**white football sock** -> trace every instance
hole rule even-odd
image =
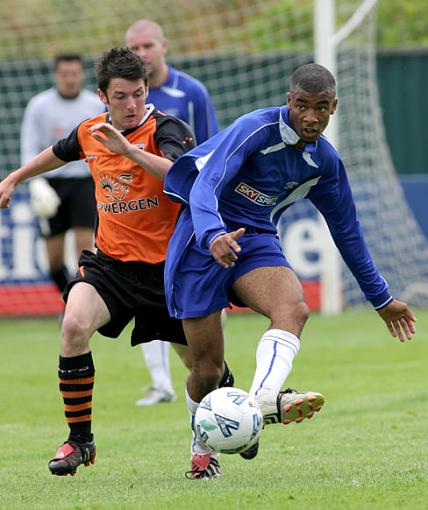
[[[293,361],[300,347],[300,341],[295,335],[286,331],[277,329],[271,329],[266,331],[260,340],[256,352],[256,370],[249,393],[254,396],[258,394],[261,390],[268,390],[275,393],[279,392],[284,382],[291,371]]]
[[[147,367],[149,371],[152,381],[152,386],[159,389],[172,393],[173,393],[173,388],[170,374],[169,355],[169,342],[158,340],[154,340],[147,343],[142,343],[141,346]]]
[[[191,454],[203,455],[208,453],[212,453],[213,450],[208,447],[201,442],[197,440],[196,435],[194,428],[194,420],[195,416],[199,403],[192,400],[190,397],[186,386],[185,390],[186,404],[188,409],[192,434],[191,449],[190,448]]]

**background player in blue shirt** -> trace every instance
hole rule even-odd
[[[297,69],[292,77],[286,106],[263,109],[242,116],[226,129],[178,159],[166,176],[165,189],[170,197],[186,204],[169,244],[165,273],[165,286],[170,314],[182,319],[187,340],[193,356],[193,367],[187,383],[187,403],[190,414],[194,415],[199,402],[207,393],[216,388],[222,372],[224,351],[220,312],[230,301],[243,304],[268,317],[271,323],[258,344],[256,370],[250,391],[261,407],[265,423],[288,423],[312,417],[325,401],[321,394],[312,392],[300,393],[293,390],[280,391],[300,346],[299,338],[309,314],[301,285],[282,252],[275,226],[282,212],[297,200],[305,197],[311,200],[325,218],[338,249],[368,299],[385,322],[392,336],[404,341],[415,333],[415,318],[406,304],[395,299],[389,293],[387,284],[374,265],[363,237],[347,176],[340,156],[322,134],[337,106],[334,78],[328,70],[316,64],[308,64]],[[192,443],[192,478],[213,478],[221,475],[217,455],[199,441]],[[241,456],[252,459],[257,453],[257,445]]]
[[[191,126],[196,138],[196,143],[202,143],[220,130],[213,104],[204,85],[191,76],[176,69],[166,63],[165,57],[168,47],[168,42],[163,33],[162,26],[150,20],[142,19],[132,24],[126,33],[126,45],[143,59],[148,74],[149,86],[148,103],[153,103],[158,110],[181,119]],[[145,360],[152,379],[151,387],[147,388],[145,397],[137,400],[136,404],[142,406],[175,400],[175,394],[172,383],[169,364],[169,343],[157,340],[148,343],[141,344]],[[187,360],[187,349],[174,344],[175,349],[186,364],[190,367],[190,360]]]
[[[150,20],[141,19],[131,25],[126,34],[126,42],[128,47],[142,58],[148,71],[149,81],[149,95],[147,101],[154,104],[156,108],[168,114],[179,118],[190,125],[196,137],[196,143],[199,144],[205,141],[219,130],[218,122],[213,104],[205,87],[202,83],[188,74],[178,70],[166,63],[165,57],[168,47],[168,42],[160,25]]]

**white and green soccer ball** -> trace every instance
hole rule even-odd
[[[238,453],[246,450],[257,441],[263,427],[263,416],[255,399],[243,390],[231,387],[222,387],[206,395],[200,403],[195,415],[195,429],[198,437],[203,443],[217,452],[229,454]]]

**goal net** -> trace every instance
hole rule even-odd
[[[345,38],[337,46],[337,70],[339,102],[338,142],[350,179],[359,215],[370,251],[382,274],[390,284],[390,291],[397,297],[415,305],[428,305],[428,244],[408,205],[394,168],[386,141],[377,87],[375,41],[376,35],[375,10],[371,10],[349,35],[342,34]],[[363,300],[361,293],[349,271],[345,269],[343,275],[344,293],[347,305]],[[346,20],[351,19],[354,12],[349,2],[337,2],[338,18]],[[357,2],[364,5],[371,2]]]
[[[253,109],[284,103],[289,77],[298,65],[314,60],[314,8],[312,0],[218,0],[208,3],[204,0],[159,0],[155,2],[100,0],[71,0],[67,2],[40,0],[22,0],[18,10],[12,0],[3,0],[0,29],[0,178],[19,165],[19,134],[24,106],[33,95],[51,86],[51,58],[57,53],[67,51],[82,52],[87,62],[87,87],[95,91],[93,60],[110,47],[124,45],[124,34],[130,24],[143,17],[153,19],[161,24],[169,41],[169,63],[199,79],[205,84],[215,104],[221,126],[224,127],[238,116]],[[427,258],[426,243],[405,201],[392,166],[384,135],[376,88],[374,15],[370,14],[338,48],[339,129],[340,133],[339,146],[350,174],[362,222],[374,259],[398,296],[420,303],[428,301],[424,270]],[[13,303],[13,306],[0,305],[0,314],[42,314],[29,295],[47,296],[48,301],[55,293],[47,275],[46,261],[33,216],[29,207],[26,187],[22,185],[9,211],[0,211],[0,303]],[[312,308],[319,308],[319,288],[324,258],[318,217],[312,207],[305,201],[293,206],[284,216],[279,227],[287,257],[302,279]],[[362,295],[345,268],[341,268],[345,305],[363,301]],[[338,4],[336,24],[344,23],[358,7],[360,0],[347,0]],[[47,314],[62,306],[56,294],[50,307],[42,306]]]

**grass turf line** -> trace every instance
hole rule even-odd
[[[183,474],[189,467],[189,444],[188,421],[182,389],[187,374],[175,355],[171,353],[171,367],[179,401],[147,408],[137,408],[133,402],[141,396],[140,388],[149,383],[141,352],[128,346],[129,329],[117,342],[95,335],[91,343],[96,369],[94,400],[94,430],[98,452],[96,464],[88,468],[79,467],[76,477],[54,477],[48,472],[47,463],[67,434],[57,387],[58,328],[55,320],[26,321],[0,321],[1,352],[0,419],[0,509],[18,509],[161,509],[278,509],[425,509],[428,495],[428,449],[427,445],[428,401],[426,379],[428,352],[428,311],[416,310],[418,334],[412,342],[403,345],[391,338],[376,313],[369,311],[350,311],[336,318],[311,317],[303,333],[302,346],[287,384],[298,389],[320,391],[326,396],[326,407],[311,420],[298,424],[269,426],[262,434],[260,453],[255,461],[245,461],[236,455],[222,457],[223,478],[212,481],[188,481]],[[256,315],[230,316],[226,328],[226,357],[235,374],[237,386],[248,390],[254,368],[256,343],[268,322]]]

